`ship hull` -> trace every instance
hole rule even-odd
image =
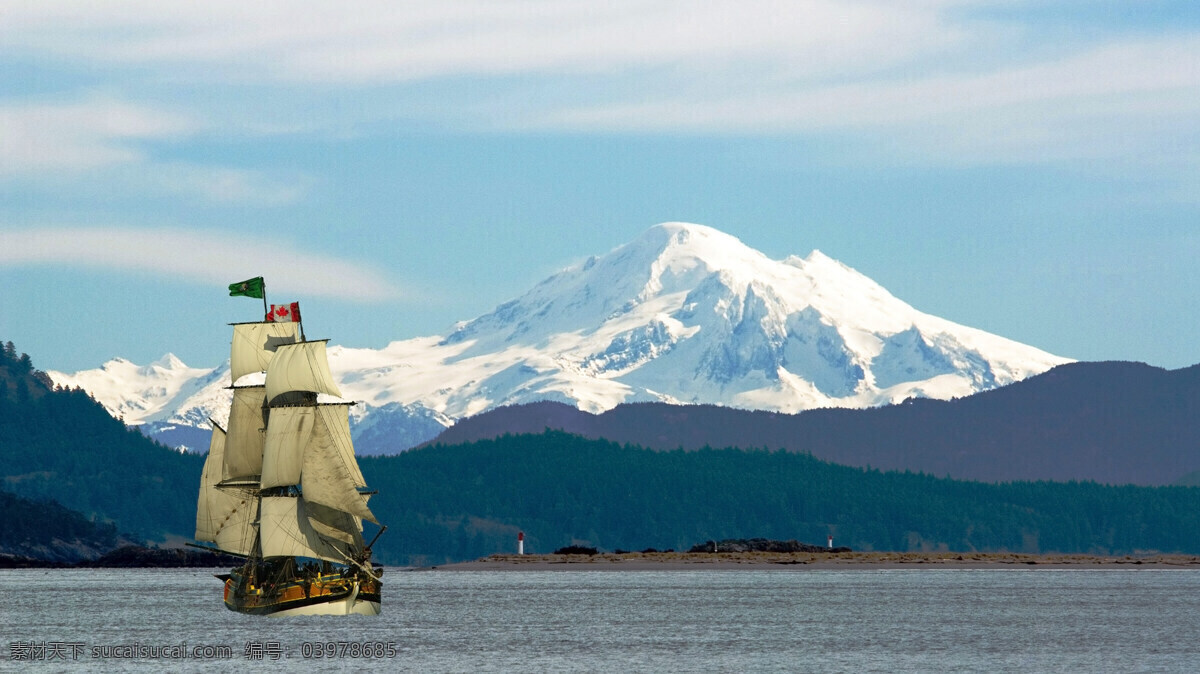
[[[374,580],[361,581],[335,576],[313,580],[297,580],[265,587],[256,587],[235,573],[225,581],[224,602],[228,609],[240,613],[281,617],[309,615],[379,615],[381,611],[381,599],[380,584]]]
[[[344,599],[340,600],[281,610],[266,614],[275,617],[281,617],[315,615],[365,615],[372,616],[381,614],[381,603],[377,601],[365,601],[361,599],[355,600]]]

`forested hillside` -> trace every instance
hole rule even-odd
[[[169,534],[190,536],[194,528],[197,482],[204,457],[182,454],[149,440],[112,417],[82,390],[51,390],[46,375],[35,370],[26,354],[18,356],[9,342],[0,361],[0,489],[38,501],[51,500],[100,521],[114,521],[121,532],[156,541]]]
[[[800,453],[759,450],[653,451],[551,431],[542,434],[511,436],[454,446],[432,446],[393,457],[371,457],[360,459],[369,482],[381,491],[371,502],[373,510],[390,528],[378,545],[384,557],[428,564],[514,550],[517,530],[526,532],[526,551],[543,553],[576,541],[605,549],[684,548],[709,539],[760,537],[820,542],[833,533],[836,543],[860,550],[922,550],[1064,552],[1124,554],[1146,551],[1200,553],[1200,489],[1188,487],[1116,487],[1087,483],[1034,482],[994,484],[950,480],[926,475],[837,466]]]
[[[866,409],[819,409],[790,414],[705,405],[642,403],[620,405],[597,416],[561,403],[541,402],[493,410],[454,424],[435,440],[442,444],[458,444],[511,433],[539,433],[548,428],[655,449],[715,447],[765,447],[803,452],[843,465],[919,471],[961,479],[1001,482],[1020,480],[1090,480],[1106,484],[1171,485],[1200,467],[1200,366],[1169,371],[1137,362],[1070,363],[1022,381],[955,400],[911,399],[902,404]]]
[[[0,520],[0,555],[45,560],[68,563],[97,557],[112,549],[122,542],[113,523],[99,523],[88,520],[78,513],[53,502],[35,502],[0,490],[0,510],[4,515]]]

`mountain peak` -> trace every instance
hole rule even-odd
[[[920,312],[861,273],[819,251],[776,261],[711,226],[669,221],[649,228],[629,243],[564,269],[486,314],[457,325],[449,336],[394,342],[382,350],[329,348],[330,365],[346,397],[363,403],[361,420],[376,414],[406,414],[410,420],[455,420],[500,406],[551,400],[596,413],[626,402],[700,403],[787,412],[822,407],[869,407],[916,397],[960,397],[1022,379],[1068,361],[1037,349]],[[113,398],[96,396],[146,420],[205,419],[215,410],[177,407],[181,399],[211,401],[224,392],[212,371],[192,371],[168,353],[142,377],[93,374],[91,387],[108,388]],[[91,390],[81,372],[73,380]]]
[[[763,254],[749,247],[735,237],[708,226],[681,222],[667,222],[651,227],[632,243],[617,249],[610,255],[614,255],[627,248],[641,249],[652,255],[661,267],[690,268],[698,264],[712,271],[737,269],[761,264],[768,260]]]
[[[863,274],[815,249],[806,256],[774,261],[731,235],[703,225],[670,221],[651,227],[631,242],[553,275],[524,295],[460,327],[441,344],[471,343],[457,358],[485,357],[495,364],[513,358],[502,380],[480,379],[473,383],[492,391],[517,389],[503,403],[541,399],[567,400],[596,411],[630,400],[672,400],[791,411],[814,407],[875,405],[914,396],[956,397],[1017,380],[1067,360],[917,311]],[[597,388],[593,378],[603,380],[604,395],[581,392]]]
[[[159,367],[167,370],[186,369],[187,367],[185,363],[172,353],[168,352],[156,361],[150,364],[153,366]]]
[[[739,240],[733,236],[709,226],[684,222],[664,222],[652,226],[634,241],[660,241],[669,246],[686,246],[690,244],[713,242],[729,244],[733,243],[739,246],[745,245]]]
[[[180,372],[190,369],[183,362],[172,353],[168,352],[157,360],[149,364],[138,369],[138,374],[147,377],[174,377]]]

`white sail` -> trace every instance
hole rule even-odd
[[[334,381],[329,369],[325,341],[311,341],[279,346],[267,369],[267,400],[273,400],[281,394],[294,391],[305,392],[324,393],[341,398],[341,392]]]
[[[234,329],[230,363],[232,382],[236,383],[239,378],[247,374],[265,371],[279,345],[297,342],[298,323],[289,322],[285,323],[262,322],[234,324]]]
[[[305,449],[320,432],[315,428],[317,407],[311,406],[276,407],[271,411],[270,422],[266,432],[263,459],[261,486],[265,488],[300,484],[301,470]]]
[[[225,510],[222,497],[225,494],[216,488],[216,484],[222,480],[222,465],[226,433],[214,422],[209,450],[202,471],[201,482],[197,507],[195,540],[211,542],[215,540],[217,524],[223,517]]]
[[[263,557],[298,556],[318,558],[344,564],[353,552],[350,546],[341,541],[318,534],[309,521],[306,505],[303,498],[295,497],[263,496],[261,500],[260,532]]]
[[[265,423],[264,414],[265,387],[261,386],[235,387],[228,425],[228,434],[224,456],[223,480],[256,480],[262,471],[262,461]]]
[[[310,501],[305,499],[305,507],[309,518],[309,522],[318,533],[324,536],[334,538],[349,544],[354,550],[361,550],[364,546],[361,519],[342,511],[333,509]]]
[[[236,504],[233,510],[229,512],[226,518],[219,523],[213,542],[221,550],[242,555],[251,555],[256,534],[254,523],[257,500],[254,490],[238,489],[231,492]]]
[[[252,526],[255,499],[252,492],[243,490],[222,490],[215,485],[222,480],[223,460],[226,432],[214,423],[209,451],[203,469],[197,509],[195,540],[217,543],[218,548],[230,552],[245,555],[250,553],[255,532]]]
[[[307,503],[318,503],[378,523],[366,505],[366,498],[356,490],[366,484],[354,456],[348,421],[348,404],[284,407],[274,408],[271,413],[271,422],[267,430],[261,484],[263,488],[299,485]]]
[[[312,442],[306,447],[301,474],[301,488],[306,500],[324,505],[372,522],[378,523],[367,506],[367,498],[356,490],[366,484],[355,458],[349,429],[347,405],[326,405],[318,408],[319,424],[324,429],[321,442]]]

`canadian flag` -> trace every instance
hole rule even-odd
[[[298,301],[293,303],[280,305],[272,304],[271,309],[266,318],[266,322],[297,322],[301,321]]]

